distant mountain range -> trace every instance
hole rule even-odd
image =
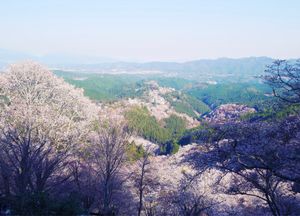
[[[99,73],[122,74],[120,73],[131,74],[159,74],[165,76],[173,76],[196,80],[216,81],[220,83],[223,79],[237,81],[248,81],[259,75],[263,74],[266,66],[272,63],[274,59],[267,57],[251,57],[235,59],[227,58],[222,58],[210,60],[205,59],[201,60],[190,61],[182,63],[174,62],[148,62],[144,63],[128,62],[123,62],[108,58],[103,58],[82,56],[58,55],[35,56],[23,53],[14,52],[0,49],[0,68],[10,63],[27,59],[32,59],[48,65],[50,67],[57,70],[74,71],[80,72]]]

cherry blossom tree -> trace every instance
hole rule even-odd
[[[177,190],[173,191],[163,198],[163,207],[169,214],[167,215],[181,215],[188,216],[201,215],[205,215],[210,212],[213,207],[220,204],[211,198],[209,198],[207,193],[198,185],[199,181],[204,180],[197,177],[193,177],[186,175],[181,180],[178,186]]]
[[[132,172],[130,174],[130,180],[132,183],[132,189],[137,199],[137,216],[144,215],[153,215],[155,211],[156,206],[152,204],[159,202],[158,201],[158,194],[154,195],[157,191],[160,185],[156,171],[157,171],[157,168],[151,161],[152,156],[149,149],[145,149],[142,155],[131,167]]]
[[[289,215],[298,211],[299,207],[295,193],[298,193],[295,186],[299,185],[300,175],[299,169],[300,165],[299,155],[300,125],[299,116],[292,116],[286,119],[267,122],[245,122],[223,125],[218,125],[214,127],[214,132],[209,134],[210,139],[208,143],[202,143],[203,151],[193,153],[188,159],[194,166],[197,170],[214,169],[222,171],[223,173],[231,176],[231,181],[227,182],[224,192],[228,194],[237,194],[252,197],[259,199],[269,206],[269,208],[273,215]]]
[[[266,75],[263,76],[265,82],[271,86],[273,90],[275,96],[281,99],[285,102],[292,103],[300,103],[300,60],[294,63],[284,60],[277,60],[267,67],[266,71]]]
[[[1,96],[5,99],[1,106],[0,115],[0,164],[2,180],[6,196],[12,196],[19,197],[20,211],[25,211],[26,203],[26,197],[33,194],[47,193],[55,188],[56,185],[67,180],[68,176],[66,162],[72,160],[72,153],[80,149],[80,146],[91,127],[91,125],[97,114],[97,109],[83,94],[83,90],[74,88],[74,87],[64,82],[64,80],[55,76],[52,72],[35,62],[29,61],[10,65],[4,74],[0,75]]]
[[[126,151],[130,134],[130,131],[124,122],[115,122],[112,120],[107,119],[100,122],[99,126],[94,133],[90,135],[88,147],[85,150],[87,154],[86,157],[98,179],[97,187],[100,195],[99,205],[98,206],[102,215],[112,215],[118,213],[121,202],[119,198],[123,197],[125,199],[121,193],[123,184],[127,177],[127,173],[123,173],[126,160]]]

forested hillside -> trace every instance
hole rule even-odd
[[[191,114],[189,106],[191,106],[200,113],[203,113],[209,111],[209,107],[214,108],[222,104],[231,103],[235,103],[246,104],[250,106],[255,106],[268,99],[268,98],[272,92],[270,87],[263,83],[257,78],[256,82],[234,83],[220,84],[207,82],[198,82],[191,80],[172,77],[166,77],[147,75],[111,75],[105,74],[101,75],[97,74],[55,71],[56,75],[63,77],[68,82],[76,86],[85,90],[85,95],[94,100],[106,101],[124,98],[129,98],[140,97],[147,88],[144,83],[150,80],[156,81],[161,86],[171,88],[188,95],[186,96],[178,96],[178,102],[174,101],[175,106]],[[179,95],[181,94],[173,93]]]
[[[0,74],[0,210],[7,215],[145,215],[152,211],[157,215],[288,215],[297,215],[300,209],[299,202],[299,133],[300,129],[299,64],[282,61],[277,61],[268,67],[263,76],[257,82],[224,84],[190,81],[186,79],[138,75],[105,75],[57,71],[54,73],[35,62],[27,62],[11,65],[5,72]]]

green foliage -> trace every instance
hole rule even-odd
[[[128,144],[126,152],[127,153],[127,157],[128,161],[133,162],[141,158],[145,153],[146,155],[146,152],[142,146],[141,145],[137,146],[134,142],[132,142]]]
[[[186,129],[186,121],[182,118],[176,115],[172,114],[169,118],[165,119],[165,128],[167,128],[172,136],[173,139],[177,139],[182,136]]]
[[[178,152],[180,147],[180,145],[176,142],[177,143],[172,143],[171,150],[170,149],[171,154],[174,154]]]
[[[281,120],[289,116],[298,114],[300,111],[300,105],[298,104],[288,104],[290,105],[285,105],[277,107],[273,107],[271,106],[263,109],[255,113],[249,113],[242,116],[241,115],[241,120],[255,120],[253,119],[275,120],[273,119]]]
[[[169,131],[170,135],[171,133],[170,140],[162,146],[161,147],[161,152],[167,154],[174,154],[178,152],[180,145],[178,144],[178,140],[182,137],[186,130],[186,121],[182,118],[178,116],[173,114],[169,118],[165,119],[165,128]]]
[[[202,100],[197,100],[197,99],[191,96],[187,95],[186,98],[187,103],[196,111],[201,114],[203,114],[211,111],[211,110],[208,105],[201,101]]]
[[[98,78],[89,78],[86,80],[81,81],[77,80],[65,80],[72,84],[85,90],[85,95],[90,98],[94,100],[115,100],[119,98],[130,97],[138,96],[142,93],[139,88],[142,87],[137,83],[131,83],[127,82],[127,80],[111,78],[105,77],[107,78],[102,78],[96,77]]]
[[[154,80],[158,82],[158,84],[165,87],[169,87],[177,89],[182,89],[190,87],[195,82],[180,78],[170,77],[163,77],[144,75],[139,75],[117,74],[119,75],[102,74],[80,73],[74,72],[54,71],[56,75],[62,77],[69,83],[76,86],[76,87],[83,88],[86,96],[93,100],[110,101],[116,100],[120,98],[129,97],[137,97],[141,95],[145,89],[144,81]]]
[[[170,141],[166,143],[165,144],[160,146],[160,153],[163,154],[174,154],[178,152],[180,145],[176,142],[178,141],[173,141],[175,140],[171,141]]]
[[[208,141],[209,137],[212,137],[213,134],[215,134],[215,130],[213,129],[209,123],[203,122],[199,125],[199,126],[185,131],[185,132],[178,142],[181,145],[186,145],[195,142],[199,140],[204,140]]]
[[[195,111],[202,114],[210,111],[210,109],[206,104],[199,100],[189,95],[179,92],[172,92],[172,93],[165,95],[165,99],[170,103],[173,108],[174,106],[175,111],[179,112],[180,113],[184,113],[192,117],[196,118],[198,117]]]
[[[286,106],[285,107],[278,111],[276,113],[275,117],[278,119],[283,119],[291,115],[294,115],[299,114],[300,110],[300,105],[298,104],[294,104]]]
[[[193,88],[187,91],[187,93],[202,101],[208,105],[212,108],[214,108],[222,104],[233,103],[241,104],[245,104],[249,106],[255,106],[260,105],[263,101],[272,99],[274,97],[267,97],[265,94],[271,93],[271,89],[267,86],[263,84],[237,83],[230,84],[225,84],[209,85],[198,87]]]
[[[58,76],[62,76],[65,80],[67,82],[79,88],[83,89],[86,96],[93,100],[106,101],[111,101],[116,100],[122,98],[131,97],[135,97],[140,96],[143,92],[143,86],[142,81],[141,83],[142,78],[138,76],[128,75],[107,75],[109,74],[102,75],[98,74],[70,73],[72,72],[54,71]]]
[[[183,135],[186,129],[186,123],[184,119],[175,115],[172,115],[168,118],[164,120],[164,126],[160,125],[155,118],[156,117],[151,116],[149,112],[146,107],[134,107],[125,114],[128,124],[131,129],[135,131],[141,136],[151,141],[160,145],[160,149],[163,154],[175,153],[179,148],[177,140]],[[140,155],[131,154],[134,159]],[[131,152],[135,151],[135,147],[131,147]]]
[[[186,103],[182,102],[179,102],[175,101],[177,102],[173,102],[172,101],[171,106],[174,107],[175,111],[180,113],[184,113],[192,117],[196,118],[197,116],[196,114],[190,105]]]
[[[197,82],[189,80],[183,78],[171,77],[151,77],[151,79],[155,80],[160,86],[165,87],[173,88],[177,90],[180,90],[190,88]]]
[[[165,143],[169,140],[170,136],[170,134],[167,129],[166,129],[159,124],[155,118],[155,117],[151,116],[149,112],[146,107],[134,107],[134,108],[128,111],[125,115],[126,119],[127,117],[129,127],[136,131],[138,134],[151,141],[160,144]]]

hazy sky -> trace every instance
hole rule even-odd
[[[300,0],[47,0],[3,0],[0,4],[0,48],[5,49],[26,52],[39,55],[58,53],[92,56],[102,56],[120,59],[149,60],[187,60],[205,58],[257,56],[267,56],[281,58],[300,57]]]

